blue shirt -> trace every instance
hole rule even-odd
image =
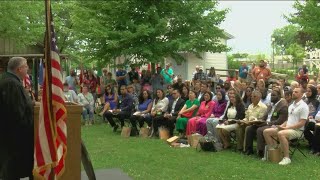
[[[123,98],[121,94],[121,98],[119,99],[118,108],[122,110],[120,111],[132,112],[132,111],[134,107],[134,102],[133,98],[130,94],[126,94],[125,98],[124,96]]]
[[[116,73],[116,77],[123,76],[124,76],[128,73],[124,70],[118,70]],[[121,85],[127,85],[126,80],[126,78],[122,79],[124,80],[119,80],[117,81],[120,88]]]
[[[147,99],[147,100],[140,104],[139,103],[138,110],[139,111],[143,111],[147,110],[148,106],[152,101],[152,99]]]
[[[246,65],[245,67],[241,66],[239,69],[239,77],[243,78],[244,80],[247,76],[248,72],[248,68]]]

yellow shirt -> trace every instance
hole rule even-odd
[[[257,120],[261,120],[264,115],[265,114],[267,110],[267,106],[260,101],[254,108],[254,105],[252,104],[250,104],[246,112],[245,113],[246,115],[244,121],[250,121]]]

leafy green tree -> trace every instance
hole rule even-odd
[[[303,34],[302,32],[300,35],[300,40],[309,46],[313,48],[320,48],[320,25],[319,21],[320,17],[320,1],[310,0],[306,1],[296,1],[293,7],[295,8],[297,12],[288,16],[287,18],[291,23],[299,25],[302,29]]]
[[[287,50],[287,54],[293,55],[292,56],[293,68],[297,69],[297,66],[298,62],[302,62],[304,57],[305,57],[305,49],[300,45],[296,43],[294,43],[290,45]]]
[[[298,42],[298,38],[300,27],[296,26],[298,25],[293,25],[292,24],[276,29],[272,32],[271,38],[274,38],[274,42],[272,42],[274,46],[275,50],[275,54],[280,55],[282,50],[284,50],[288,49],[290,45]]]
[[[178,61],[183,61],[184,57],[180,55],[180,52],[187,52],[194,53],[200,57],[200,53],[205,51],[214,52],[221,52],[229,50],[225,45],[221,43],[221,39],[225,38],[225,33],[219,27],[220,23],[225,19],[226,10],[217,10],[217,1],[186,1],[182,0],[172,1],[164,1],[134,0],[120,1],[52,1],[52,9],[58,41],[57,41],[60,52],[68,54],[76,64],[82,64],[87,65],[91,64],[98,65],[102,65],[122,55],[126,57],[128,63],[162,62],[165,57],[171,57]],[[4,1],[0,2],[0,38],[10,38],[16,40],[22,48],[30,45],[43,45],[45,27],[44,6],[43,1]]]
[[[43,22],[45,18],[44,9],[44,3],[37,1],[18,1],[20,2],[12,1],[0,1],[0,38],[6,39],[10,39],[15,41],[15,46],[20,47],[18,48],[23,48],[28,45],[32,45],[43,44],[44,34],[45,27]]]
[[[0,38],[6,39],[10,39],[14,41],[17,48],[23,49],[31,45],[43,46],[44,41],[45,27],[45,9],[43,1],[0,1]],[[54,26],[58,39],[57,41],[60,52],[68,54],[68,58],[73,60],[71,61],[79,64],[79,52],[81,48],[79,46],[76,42],[78,38],[74,32],[72,28],[74,22],[73,15],[74,9],[77,9],[76,5],[78,5],[73,1],[68,1],[64,2],[60,1],[53,1],[52,4],[53,19],[55,24]]]
[[[183,0],[169,1],[131,0],[129,1],[101,1],[98,3],[91,1],[78,3],[78,7],[75,11],[75,20],[74,29],[82,40],[79,44],[85,44],[83,51],[87,56],[100,61],[109,62],[113,59],[122,55],[126,58],[126,64],[136,63],[140,64],[148,62],[158,63],[163,61],[165,57],[172,57],[178,62],[184,61],[184,57],[180,55],[180,52],[188,52],[196,54],[200,57],[200,53],[205,51],[214,52],[221,52],[229,50],[225,45],[220,43],[220,40],[225,37],[223,30],[219,28],[220,23],[224,20],[227,10],[217,10],[217,1],[187,1]]]

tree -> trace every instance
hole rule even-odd
[[[298,42],[298,37],[300,28],[296,25],[294,25],[290,24],[281,28],[275,29],[272,34],[271,37],[272,39],[273,37],[275,41],[274,42],[275,54],[280,55],[282,51],[288,49],[290,45]]]
[[[14,40],[16,46],[22,49],[28,46],[32,45],[43,46],[44,42],[45,26],[45,16],[44,1],[21,1],[17,2],[7,1],[0,1],[0,38],[2,38]],[[77,9],[76,5],[78,5],[73,1],[67,1],[65,2],[59,1],[55,2],[52,2],[52,6],[53,18],[55,24],[54,27],[57,34],[58,39],[57,41],[60,53],[65,53],[69,55],[68,59],[69,58],[73,58],[73,62],[79,60],[79,50],[81,49],[76,42],[77,37],[72,28],[72,26],[74,23],[73,15],[74,9]]]
[[[45,28],[44,23],[45,16],[44,11],[44,3],[37,1],[21,1],[17,2],[7,1],[0,1],[0,38],[7,38],[11,39],[15,41],[15,46],[23,48],[28,45],[32,45],[43,44],[44,36],[44,32]]]
[[[304,57],[305,57],[305,49],[300,45],[296,43],[294,43],[290,45],[287,50],[287,54],[290,54],[292,57],[293,64],[293,68],[295,68],[296,70],[298,62],[302,62]]]
[[[320,17],[320,1],[310,0],[306,1],[296,1],[293,7],[297,10],[297,12],[288,16],[287,18],[291,23],[299,25],[302,29],[302,32],[300,37],[301,41],[303,41],[309,46],[313,48],[320,48],[320,25],[319,21]]]
[[[110,60],[122,55],[126,57],[126,63],[130,64],[132,63],[161,62],[167,57],[171,57],[178,62],[183,61],[184,57],[179,53],[184,52],[194,53],[199,56],[201,52],[221,52],[229,50],[226,46],[220,43],[220,39],[225,38],[223,30],[219,28],[220,23],[224,20],[227,10],[217,10],[217,1],[192,1],[178,0],[174,1],[138,0],[132,0],[128,1],[107,1],[98,3],[89,1],[78,3],[75,19],[80,19],[85,21],[75,20],[74,29],[78,33],[82,40],[79,44],[85,44],[84,52],[90,57],[99,61],[110,62]]]

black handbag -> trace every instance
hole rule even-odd
[[[199,140],[198,145],[197,147],[198,151],[202,151],[200,150],[205,151],[215,152],[217,151],[215,147],[215,142],[212,140],[210,140],[203,138]]]

